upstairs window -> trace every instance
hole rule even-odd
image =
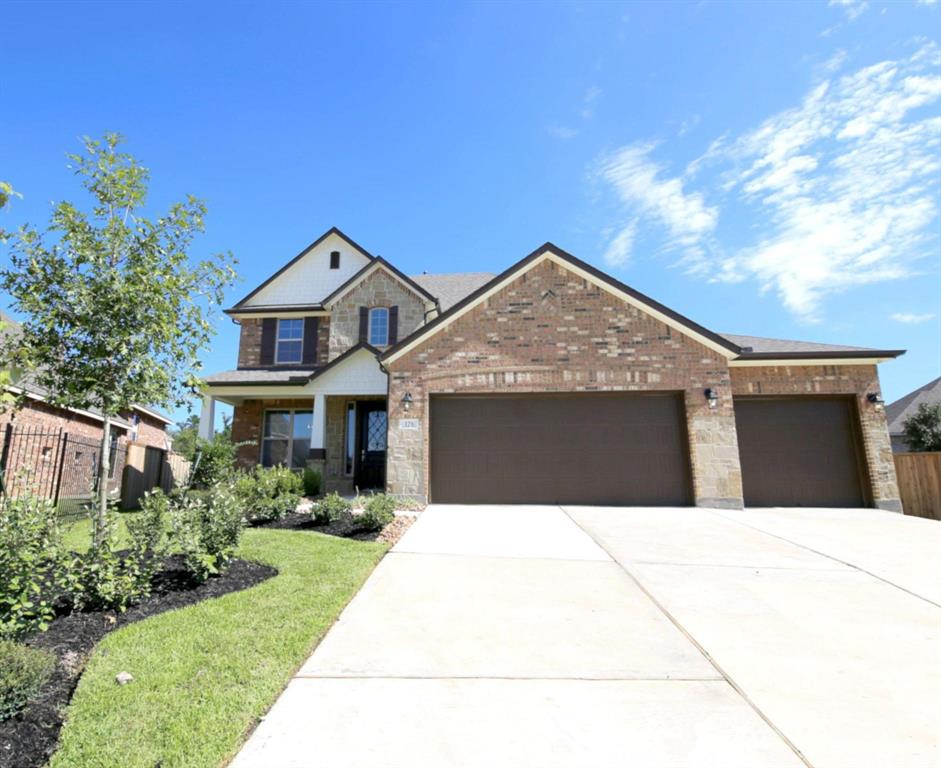
[[[275,362],[279,364],[302,363],[302,353],[304,322],[302,318],[295,319],[278,319],[275,355]]]
[[[340,251],[332,251],[330,254],[330,269],[339,269],[340,265]]]
[[[389,330],[389,312],[388,308],[382,307],[369,309],[368,341],[370,345],[377,346],[384,346],[388,344]]]

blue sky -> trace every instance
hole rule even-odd
[[[80,136],[119,130],[152,173],[151,208],[156,212],[189,192],[206,200],[210,216],[195,255],[231,249],[243,280],[228,293],[234,302],[333,224],[407,272],[500,271],[548,239],[714,330],[910,350],[907,355],[880,368],[887,401],[941,374],[941,160],[941,2],[847,2],[825,3],[294,4],[130,3],[4,3],[0,42],[6,64],[0,79],[0,175],[23,195],[0,219],[2,226],[45,222],[52,200],[82,198],[63,155],[78,149]],[[204,357],[207,372],[234,367],[238,328],[220,317],[216,341]]]

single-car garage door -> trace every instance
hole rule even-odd
[[[439,503],[555,503],[613,505],[689,505],[691,490],[683,399],[680,394],[568,393],[545,395],[432,396],[430,415],[430,479],[431,501]]]
[[[857,417],[853,398],[805,397],[736,397],[734,404],[746,506],[793,506],[856,507],[865,506],[862,463],[857,436]]]

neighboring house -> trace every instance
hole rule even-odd
[[[941,376],[908,394],[896,401],[886,406],[886,415],[893,452],[906,452],[910,450],[904,438],[904,427],[906,420],[916,413],[920,404],[925,403],[931,405],[941,403]]]
[[[500,274],[406,275],[333,228],[226,312],[242,328],[237,368],[207,377],[200,433],[210,435],[215,400],[234,405],[233,440],[251,442],[238,450],[241,465],[284,463],[296,468],[314,466],[323,473],[326,490],[385,488],[392,493],[437,502],[491,502],[725,506],[759,505],[872,506],[901,511],[876,365],[903,352],[714,333],[548,243]]]
[[[6,390],[20,400],[18,408],[11,405],[0,411],[0,467],[8,481],[26,467],[39,474],[43,480],[39,485],[42,492],[57,484],[63,494],[76,496],[86,494],[97,465],[97,451],[102,435],[103,416],[98,409],[63,408],[48,402],[48,392],[27,375],[14,376]],[[126,448],[128,444],[133,442],[169,451],[170,443],[166,429],[173,421],[151,407],[136,406],[112,420],[110,490],[116,491],[120,485]],[[0,311],[4,334],[16,334],[19,323]]]

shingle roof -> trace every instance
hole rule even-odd
[[[890,434],[902,434],[905,421],[916,412],[921,403],[936,404],[941,402],[941,376],[915,390],[886,406],[886,415]]]
[[[413,275],[411,279],[420,285],[427,291],[438,299],[442,312],[446,311],[452,306],[487,283],[494,277],[494,273],[484,272],[470,272],[466,273],[430,274]]]
[[[278,383],[289,384],[302,384],[307,382],[315,369],[254,368],[253,368],[251,369],[240,369],[218,372],[205,377],[204,381],[208,384],[274,384]]]
[[[723,333],[721,335],[742,348],[751,348],[751,352],[756,354],[767,353],[785,353],[806,352],[811,353],[834,352],[861,352],[866,353],[874,351],[863,347],[771,338]]]

